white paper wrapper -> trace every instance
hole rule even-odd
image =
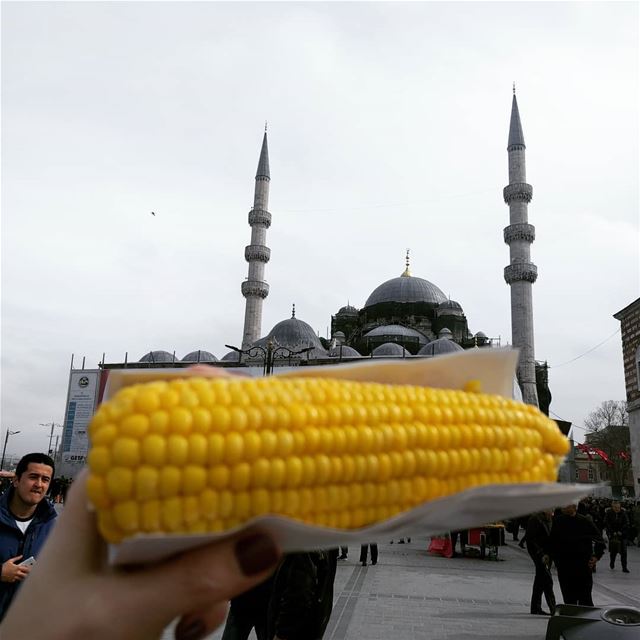
[[[587,494],[591,487],[551,483],[491,485],[470,489],[452,496],[431,501],[376,525],[349,531],[306,525],[280,516],[263,516],[249,521],[242,527],[220,534],[176,535],[138,535],[109,548],[110,561],[114,564],[144,563],[157,561],[180,552],[226,537],[251,526],[258,526],[271,534],[285,552],[325,548],[391,539],[408,535],[431,535],[483,525],[501,519],[515,517],[570,503]],[[295,371],[281,374],[285,376],[326,377],[399,384],[415,384],[434,387],[460,389],[470,380],[481,380],[483,392],[511,397],[518,353],[511,349],[475,349],[430,359],[409,359],[381,361],[372,360],[343,365],[314,367],[301,367]],[[199,374],[183,369],[157,369],[153,370],[124,370],[111,373],[104,398],[112,397],[118,389],[132,384]]]

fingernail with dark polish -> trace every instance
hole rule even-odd
[[[207,631],[204,622],[198,618],[192,619],[187,618],[180,621],[175,630],[175,640],[200,640],[205,637]]]
[[[236,544],[235,551],[237,560],[243,573],[247,576],[251,576],[262,572],[272,567],[277,563],[279,556],[278,550],[271,538],[262,534],[256,534],[242,539]]]

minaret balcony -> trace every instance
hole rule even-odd
[[[503,188],[503,195],[505,203],[509,204],[512,202],[524,202],[528,203],[532,200],[533,190],[531,185],[527,183],[512,183]]]
[[[265,263],[269,262],[271,253],[270,248],[263,245],[249,245],[245,247],[245,261],[250,262],[256,261]]]
[[[269,292],[269,286],[265,281],[245,280],[241,285],[241,290],[242,294],[245,298],[252,297],[259,297],[263,299],[267,297]]]
[[[536,281],[538,274],[536,264],[525,262],[520,262],[509,265],[504,268],[504,278],[507,284],[510,285],[516,282],[523,281],[533,283]]]
[[[504,228],[504,241],[507,245],[514,241],[525,241],[531,243],[535,241],[535,228],[533,225],[526,223],[516,223],[508,226]]]
[[[266,228],[270,228],[272,216],[268,211],[260,209],[252,209],[248,215],[248,221],[250,226],[257,225],[261,225]]]

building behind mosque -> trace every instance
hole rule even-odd
[[[432,357],[465,349],[499,346],[499,339],[489,337],[482,331],[472,332],[462,305],[446,296],[436,284],[411,273],[408,250],[402,273],[382,283],[372,291],[361,309],[347,304],[331,315],[331,339],[320,338],[310,325],[297,317],[294,306],[289,317],[279,322],[266,333],[262,333],[262,306],[270,291],[264,273],[272,255],[267,244],[267,233],[272,221],[268,206],[271,180],[267,136],[265,129],[255,181],[254,204],[248,215],[251,231],[250,244],[244,248],[249,273],[240,288],[246,304],[242,336],[229,336],[228,350],[219,359],[211,350],[202,348],[183,355],[163,349],[150,350],[131,363],[126,353],[123,362],[111,363],[101,362],[98,369],[71,368],[61,451],[60,474],[71,477],[84,464],[88,448],[87,427],[96,406],[102,399],[111,370],[150,368],[180,368],[202,363],[243,371],[252,375],[267,375],[273,368],[333,364],[365,358],[401,358]],[[530,262],[529,247],[536,235],[527,218],[527,206],[532,196],[532,186],[526,183],[523,133],[514,88],[508,141],[509,181],[503,192],[505,203],[509,206],[510,224],[504,230],[504,239],[510,250],[510,263],[505,269],[504,278],[511,289],[512,307],[512,343],[522,351],[518,368],[518,380],[524,401],[539,405],[547,414],[550,398],[546,376],[546,366],[534,361],[531,287],[537,276],[537,268]]]

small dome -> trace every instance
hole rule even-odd
[[[464,349],[452,340],[447,338],[439,338],[431,342],[420,349],[417,355],[428,356],[434,356],[460,351]]]
[[[296,351],[310,346],[314,347],[314,351],[309,353],[311,358],[319,349],[322,353],[315,357],[326,357],[327,353],[312,327],[305,322],[294,317],[281,321],[274,326],[266,337],[265,343],[270,339],[274,340],[281,346]]]
[[[241,354],[237,352],[232,350],[233,351],[230,351],[222,357],[221,361],[226,362],[240,362],[240,358]]]
[[[381,337],[398,337],[417,338],[420,345],[428,343],[428,338],[418,331],[414,329],[400,325],[384,325],[376,327],[362,336],[366,338]]]
[[[182,358],[182,362],[198,362],[202,363],[211,362],[218,362],[218,359],[211,353],[207,351],[201,350],[191,352]]]
[[[336,331],[333,337],[337,339],[345,339],[346,337],[343,331]]]
[[[385,343],[375,348],[372,352],[373,357],[389,356],[403,356],[406,351],[402,345],[395,343]]]
[[[400,303],[410,303],[423,302],[438,305],[446,301],[447,297],[437,286],[428,281],[421,278],[405,275],[391,279],[378,286],[370,295],[365,304],[365,308],[370,307],[377,304],[391,302]]]
[[[480,331],[478,331],[475,335],[475,337],[480,338],[487,338],[487,336],[484,332]]]
[[[438,336],[439,340],[441,338],[452,340],[453,339],[453,335],[451,331],[448,327],[444,327],[439,331]]]
[[[157,350],[155,351],[151,351],[145,354],[139,361],[141,363],[173,363],[179,360],[173,354],[162,350]]]
[[[341,346],[336,346],[329,350],[329,357],[361,357],[360,353],[352,347],[345,345]]]
[[[443,316],[463,316],[464,314],[463,310],[461,306],[458,302],[449,299],[443,302],[439,305],[437,309],[437,313],[438,317]]]
[[[357,316],[358,314],[358,309],[355,307],[348,304],[348,305],[341,307],[338,311],[336,315],[347,316]]]

